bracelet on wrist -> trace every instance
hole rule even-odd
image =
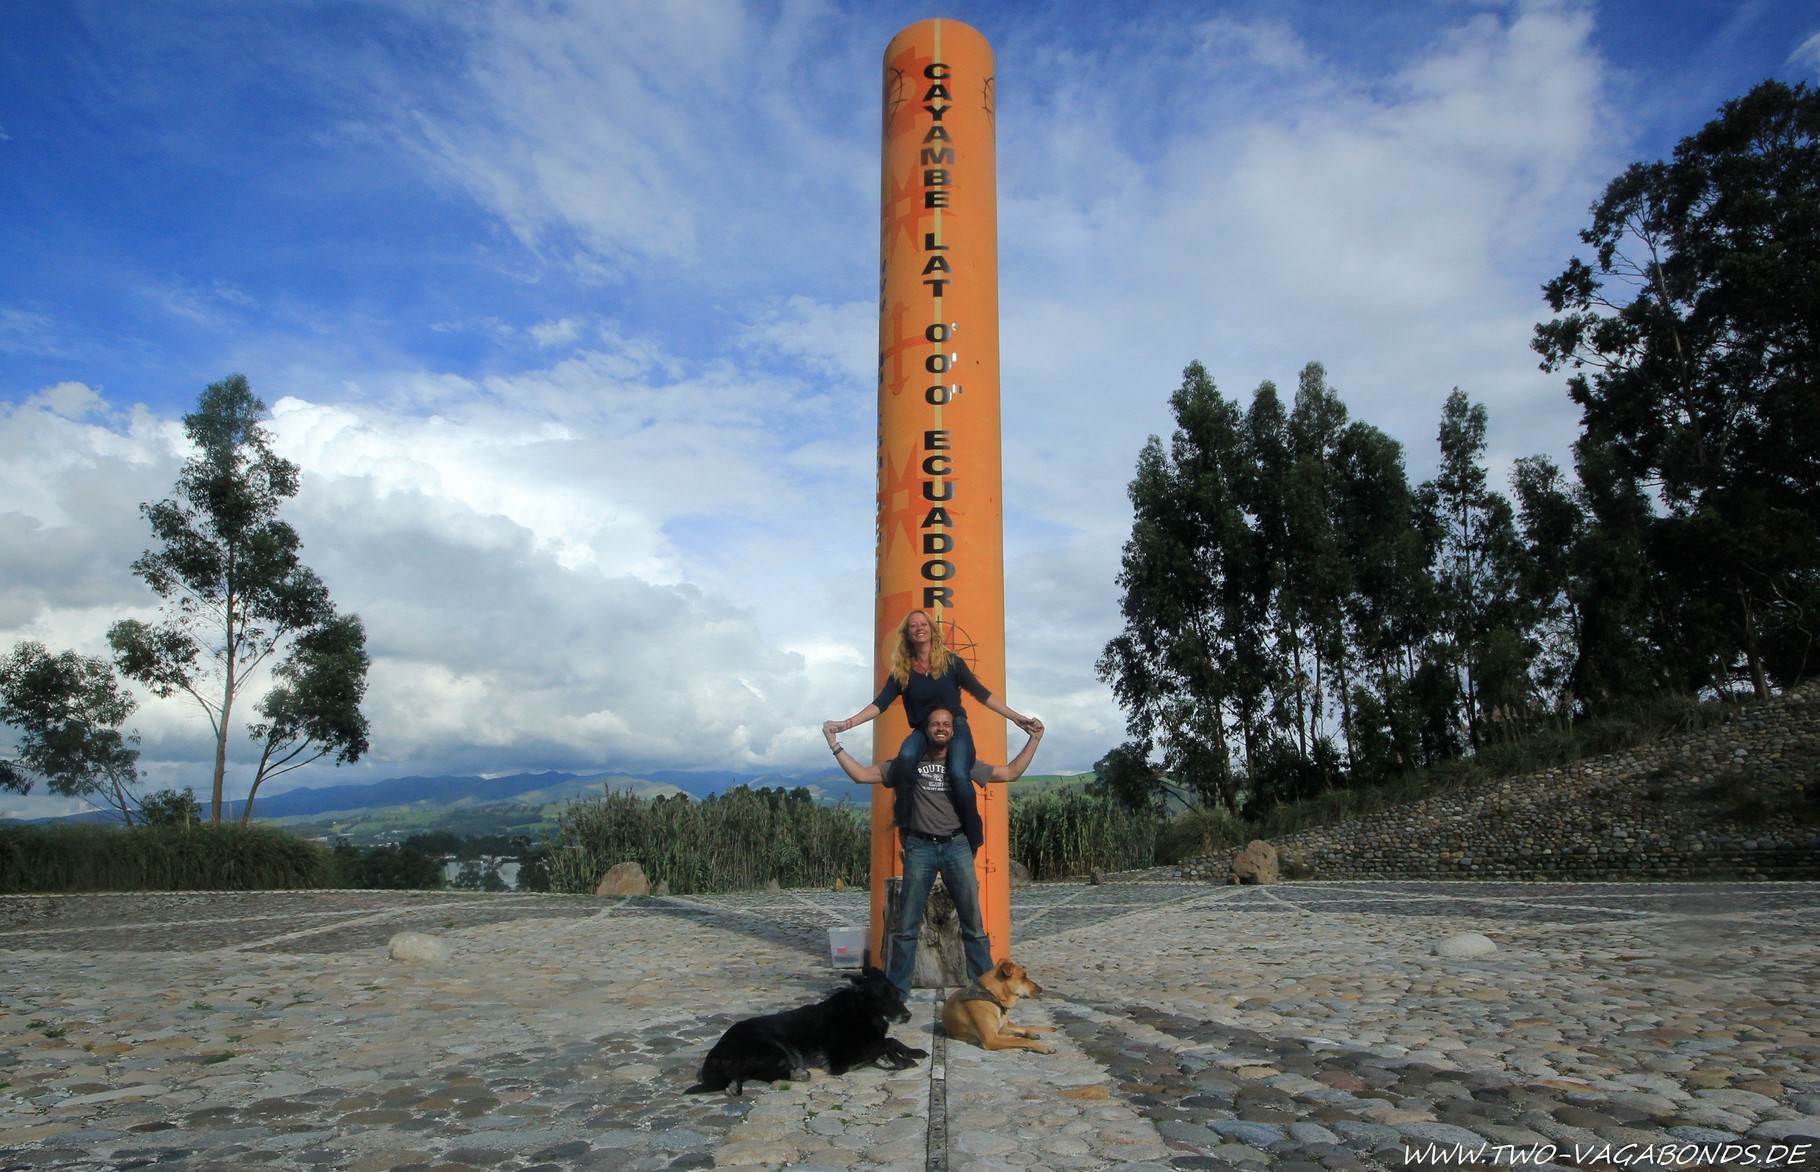
[[[837,756],[844,751],[844,746],[838,743],[833,746],[832,751],[833,755]]]

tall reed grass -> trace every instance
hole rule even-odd
[[[1012,858],[1024,863],[1034,880],[1084,875],[1096,867],[1109,872],[1153,866],[1156,855],[1158,823],[1151,811],[1129,811],[1110,798],[1077,791],[1050,791],[1037,795],[1013,799],[1010,804],[1010,851]]]
[[[552,840],[550,862],[552,890],[591,894],[604,872],[619,862],[638,861],[653,885],[663,882],[675,894],[734,891],[762,887],[774,879],[783,887],[826,887],[839,878],[856,887],[869,884],[870,834],[867,817],[854,807],[817,807],[806,790],[753,789],[738,787],[698,801],[683,797],[643,799],[623,791],[572,803],[561,814]]]
[[[22,826],[0,829],[0,894],[120,891],[261,890],[338,887],[328,849],[271,827],[230,823],[127,828],[98,826]]]

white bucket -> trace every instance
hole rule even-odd
[[[837,968],[856,968],[861,966],[866,944],[866,928],[838,927],[828,929],[831,964]]]

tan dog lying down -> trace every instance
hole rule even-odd
[[[1008,1012],[1021,997],[1040,997],[1043,989],[1030,979],[1021,965],[1008,958],[947,999],[942,1012],[942,1025],[948,1037],[975,1044],[988,1051],[1009,1048],[1018,1048],[1053,1054],[1054,1047],[1035,1038],[1038,1032],[1054,1032],[1053,1027],[1019,1027],[1009,1021]]]

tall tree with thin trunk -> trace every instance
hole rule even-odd
[[[1347,409],[1327,380],[1324,366],[1312,361],[1302,369],[1289,426],[1294,461],[1288,494],[1291,538],[1284,589],[1295,600],[1292,608],[1305,632],[1299,641],[1312,654],[1312,663],[1297,669],[1298,735],[1305,758],[1313,755],[1326,735],[1324,720],[1334,699],[1342,712],[1342,731],[1350,744],[1348,658],[1345,640],[1344,602],[1353,589],[1353,567],[1343,553],[1340,536],[1340,441],[1347,425]],[[1303,699],[1307,702],[1307,731],[1301,732]],[[1331,785],[1334,779],[1323,775],[1322,785]]]
[[[1579,590],[1578,557],[1590,525],[1580,497],[1555,464],[1543,455],[1517,459],[1511,480],[1518,504],[1518,519],[1526,549],[1518,589],[1532,620],[1530,635],[1536,650],[1533,667],[1535,682],[1550,711],[1558,717],[1572,718],[1575,707],[1572,683],[1585,629],[1583,601]]]
[[[1275,384],[1267,380],[1258,387],[1245,414],[1237,480],[1248,525],[1234,536],[1241,541],[1225,593],[1227,625],[1235,643],[1235,713],[1244,744],[1244,763],[1252,801],[1274,801],[1285,793],[1280,779],[1294,773],[1307,744],[1298,735],[1305,730],[1305,695],[1296,683],[1305,652],[1303,619],[1296,608],[1300,597],[1289,589],[1289,552],[1294,544],[1291,494],[1294,460],[1287,415]]]
[[[234,375],[205,389],[196,411],[183,417],[184,428],[196,452],[186,461],[172,498],[140,507],[160,545],[134,561],[133,570],[161,600],[160,621],[124,620],[111,627],[109,637],[120,670],[162,697],[184,694],[207,716],[214,738],[211,817],[220,822],[236,703],[257,674],[294,639],[331,627],[338,620],[325,584],[299,560],[300,541],[294,528],[277,516],[280,506],[299,491],[299,466],[275,454],[263,422],[267,412],[242,375]],[[307,722],[278,722],[265,731],[312,735]],[[366,745],[361,721],[358,748]]]
[[[1441,461],[1437,477],[1423,486],[1420,495],[1442,535],[1435,575],[1445,615],[1446,650],[1459,684],[1461,721],[1470,744],[1477,747],[1486,738],[1488,720],[1503,720],[1512,706],[1524,706],[1528,666],[1519,634],[1522,624],[1516,603],[1521,548],[1510,503],[1491,488],[1483,461],[1487,443],[1488,412],[1456,387],[1445,402],[1439,433]]]
[[[1360,676],[1348,694],[1348,707],[1353,711],[1352,764],[1358,776],[1380,780],[1415,765],[1421,755],[1408,683],[1414,672],[1417,649],[1427,642],[1438,605],[1429,571],[1429,543],[1406,472],[1401,446],[1388,435],[1364,422],[1353,422],[1336,441],[1336,535],[1353,584],[1343,606],[1349,649],[1359,664]]]
[[[1124,628],[1106,647],[1097,668],[1125,710],[1133,743],[1146,753],[1152,745],[1162,751],[1164,767],[1203,801],[1217,802],[1236,814],[1239,798],[1228,737],[1228,713],[1241,711],[1245,702],[1238,694],[1240,640],[1231,625],[1256,574],[1240,485],[1242,438],[1239,408],[1220,394],[1202,364],[1190,363],[1171,402],[1177,425],[1167,448],[1153,435],[1142,450],[1129,492],[1134,511],[1132,534],[1125,547],[1119,579]]]

